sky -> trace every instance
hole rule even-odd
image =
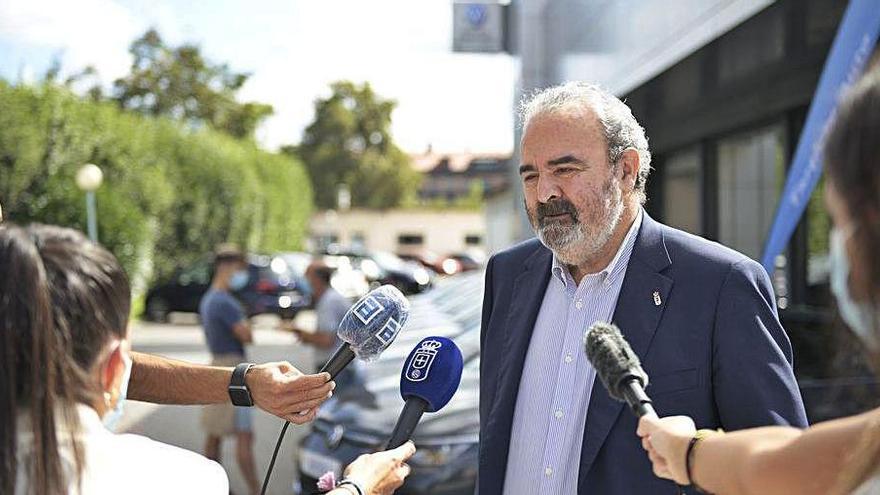
[[[393,133],[398,145],[410,153],[424,152],[430,144],[435,152],[509,152],[513,146],[513,116],[516,61],[507,54],[452,54],[452,0],[211,0],[0,0],[0,77],[13,81],[38,79],[58,56],[62,62],[62,75],[73,73],[90,64],[96,67],[105,86],[128,72],[131,60],[128,50],[130,43],[153,25],[169,44],[196,42],[213,62],[227,62],[233,70],[253,74],[239,95],[242,100],[272,103],[276,112],[257,132],[258,141],[268,149],[299,141],[303,130],[313,118],[314,99],[329,95],[329,83],[337,80],[368,81],[379,95],[399,102],[393,116]]]

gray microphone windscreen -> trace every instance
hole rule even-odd
[[[357,357],[365,361],[371,361],[377,358],[394,340],[405,323],[409,315],[409,301],[396,287],[389,285],[383,285],[365,295],[351,307],[340,322],[337,333],[340,339],[350,344]]]
[[[597,321],[587,330],[584,336],[584,345],[587,356],[610,395],[616,400],[626,401],[620,386],[626,378],[635,378],[641,381],[643,387],[648,386],[648,377],[642,368],[638,358],[622,335],[619,328],[615,324]]]

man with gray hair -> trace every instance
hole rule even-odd
[[[583,332],[598,320],[616,322],[641,361],[651,381],[647,391],[661,415],[688,414],[703,428],[737,429],[770,424],[807,425],[806,415],[792,368],[792,347],[779,321],[769,277],[758,263],[728,248],[655,222],[643,209],[651,156],[643,129],[623,102],[595,85],[570,83],[536,92],[522,103],[521,179],[526,212],[537,237],[497,254],[487,263],[481,341],[479,495],[551,493],[556,494],[675,494],[677,486],[655,477],[635,433],[637,422],[601,385],[583,351]]]

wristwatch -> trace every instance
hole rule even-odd
[[[254,363],[241,363],[236,366],[233,372],[228,389],[229,396],[233,405],[243,407],[252,407],[254,404],[251,394],[246,384],[245,377],[247,373],[254,365]]]

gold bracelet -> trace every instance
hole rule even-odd
[[[717,430],[703,429],[697,430],[694,436],[689,442],[686,453],[686,460],[685,464],[686,468],[686,472],[690,485],[694,487],[699,493],[709,493],[696,484],[692,475],[693,465],[697,444],[707,437],[717,433],[724,433],[722,429]]]

